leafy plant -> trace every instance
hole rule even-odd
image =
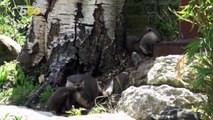
[[[0,88],[3,87],[1,88],[5,87],[2,85],[6,83],[4,82],[10,82],[7,84],[12,84],[9,86],[13,85],[11,86],[16,85],[24,85],[25,80],[26,81],[29,81],[29,79],[33,79],[25,75],[22,69],[18,64],[18,61],[15,60],[10,62],[5,62],[5,64],[1,66],[0,67]]]
[[[69,114],[69,116],[80,116],[82,111],[85,109],[81,108],[77,108],[79,109],[75,108],[70,109],[72,110],[66,111],[67,114]]]
[[[153,21],[153,23],[156,27],[156,28],[160,30],[161,34],[162,34],[163,40],[168,41],[177,40],[179,37],[178,27],[179,23],[178,24],[178,19],[174,13],[173,15],[173,10],[177,9],[177,7],[179,0],[169,0],[169,3],[168,1],[158,5],[158,8],[156,12],[155,11],[156,16]]]
[[[31,76],[26,76],[23,71],[21,67],[19,66],[17,61],[12,61],[8,63],[7,62],[3,65],[0,68],[0,94],[1,102],[8,104],[8,103],[19,104],[24,104],[24,103],[27,99],[27,97],[29,94],[30,93],[37,88],[38,88],[38,86],[33,84],[32,81],[34,78]]]
[[[198,1],[196,0],[191,0],[188,4],[188,5],[182,7],[182,10],[176,12],[176,15],[180,18],[178,19],[184,20],[190,22],[194,26],[198,26],[198,30],[201,36],[193,41],[192,43],[187,46],[188,52],[187,50],[187,55],[189,59],[193,61],[197,60],[196,64],[193,64],[192,67],[194,69],[198,72],[197,73],[196,79],[194,83],[194,88],[204,90],[208,97],[208,101],[207,103],[203,103],[204,105],[203,110],[204,108],[204,119],[209,119],[210,116],[213,120],[213,93],[212,95],[213,87],[213,22],[213,9],[213,5],[211,0]]]
[[[5,64],[1,66],[0,67],[0,86],[4,87],[3,86],[3,85],[7,79],[8,80],[11,81],[13,85],[16,84],[18,75],[18,71],[16,70],[16,66],[18,62],[16,61],[10,61],[12,62],[7,63],[9,62],[5,62]]]
[[[13,116],[11,119],[14,120],[22,120],[22,116]],[[6,113],[4,117],[5,118],[0,118],[0,120],[6,120],[10,119],[9,117],[9,113]]]
[[[177,9],[179,7],[177,7],[180,0],[169,0],[165,1],[153,0],[145,1],[147,0],[135,0],[133,1],[141,3],[142,7],[143,7],[147,17],[149,21],[149,23],[151,27],[155,27],[158,31],[159,30],[163,38],[162,39],[166,41],[170,41],[178,39],[179,35],[178,34],[178,19],[177,17],[172,11]]]
[[[32,84],[32,82],[26,81],[25,82],[23,85],[18,85],[15,87],[11,89],[13,89],[12,94],[10,97],[10,102],[13,104],[23,105],[29,97],[31,93],[32,94],[34,91],[35,90],[39,87],[36,85]]]
[[[97,104],[99,105],[96,105],[93,107],[89,113],[89,114],[102,113],[106,113],[107,111],[107,109],[103,106],[101,104]]]
[[[27,16],[27,15],[24,16],[19,14],[18,10],[20,9],[17,7],[16,7],[15,3],[11,3],[10,1],[12,0],[3,0],[1,1],[0,2],[0,34],[3,34],[10,37],[16,41],[20,44],[23,45],[25,41],[26,37],[27,26],[30,22],[31,20],[31,16]]]
[[[45,103],[45,105],[51,95],[53,91],[52,87],[49,85],[48,85],[45,90],[41,95],[40,103],[41,101],[41,103]]]

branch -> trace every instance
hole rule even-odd
[[[12,53],[13,51],[17,54],[19,54],[22,48],[18,43],[9,37],[8,37],[4,35],[0,35],[0,43],[2,43],[7,46],[7,47]]]

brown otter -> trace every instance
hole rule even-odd
[[[159,33],[156,29],[149,27],[148,27],[141,36],[139,40],[139,47],[142,53],[142,54],[150,56],[154,55],[153,54],[153,48],[155,44],[161,41],[161,38]]]
[[[127,52],[131,54],[133,52],[141,53],[141,51],[139,47],[139,37],[135,36],[129,36],[126,38],[125,47],[127,51]]]
[[[87,74],[78,74],[72,75],[67,77],[67,81],[66,86],[68,88],[75,89],[80,92],[78,92],[76,93],[77,97],[75,98],[77,103],[82,107],[87,108],[87,109],[93,106],[94,106],[94,104],[95,100],[98,95],[98,88],[96,79],[92,77],[90,73],[85,73]]]
[[[137,52],[135,53],[140,54],[148,56],[152,56],[153,52],[153,48],[155,44],[161,41],[161,40],[159,32],[156,29],[149,27],[148,28],[147,27],[143,33],[142,33],[141,37],[132,36],[128,36],[125,42],[125,47],[127,51],[131,54],[133,53],[131,52]]]
[[[49,109],[54,111],[56,113],[54,114],[60,115],[64,114],[66,110],[69,110],[75,102],[76,101],[75,99],[75,95],[77,91],[74,89],[72,89],[64,87],[61,87],[59,88],[53,93],[49,99],[48,103],[48,107]]]

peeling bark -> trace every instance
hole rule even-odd
[[[121,60],[125,58],[123,49],[121,44],[124,37],[122,11],[124,0],[84,0],[37,0],[36,8],[37,7],[41,8],[42,12],[38,16],[34,16],[31,26],[29,30],[26,43],[19,57],[20,63],[28,69],[32,69],[37,66],[42,62],[44,62],[46,68],[43,72],[46,76],[46,81],[29,101],[36,99],[48,83],[56,86],[61,86],[66,82],[64,78],[69,75],[79,73],[91,72],[95,75],[99,75],[99,73],[105,73],[111,71],[119,65]]]

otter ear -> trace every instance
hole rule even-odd
[[[84,84],[84,80],[83,81],[82,79],[81,84]]]
[[[71,76],[67,76],[69,77],[66,77],[66,81],[67,80],[71,79]]]
[[[67,81],[74,83],[78,82],[75,80],[77,79],[76,76],[72,75],[71,75],[67,77],[66,80]]]
[[[152,28],[147,26],[146,27],[146,31],[152,31]]]

